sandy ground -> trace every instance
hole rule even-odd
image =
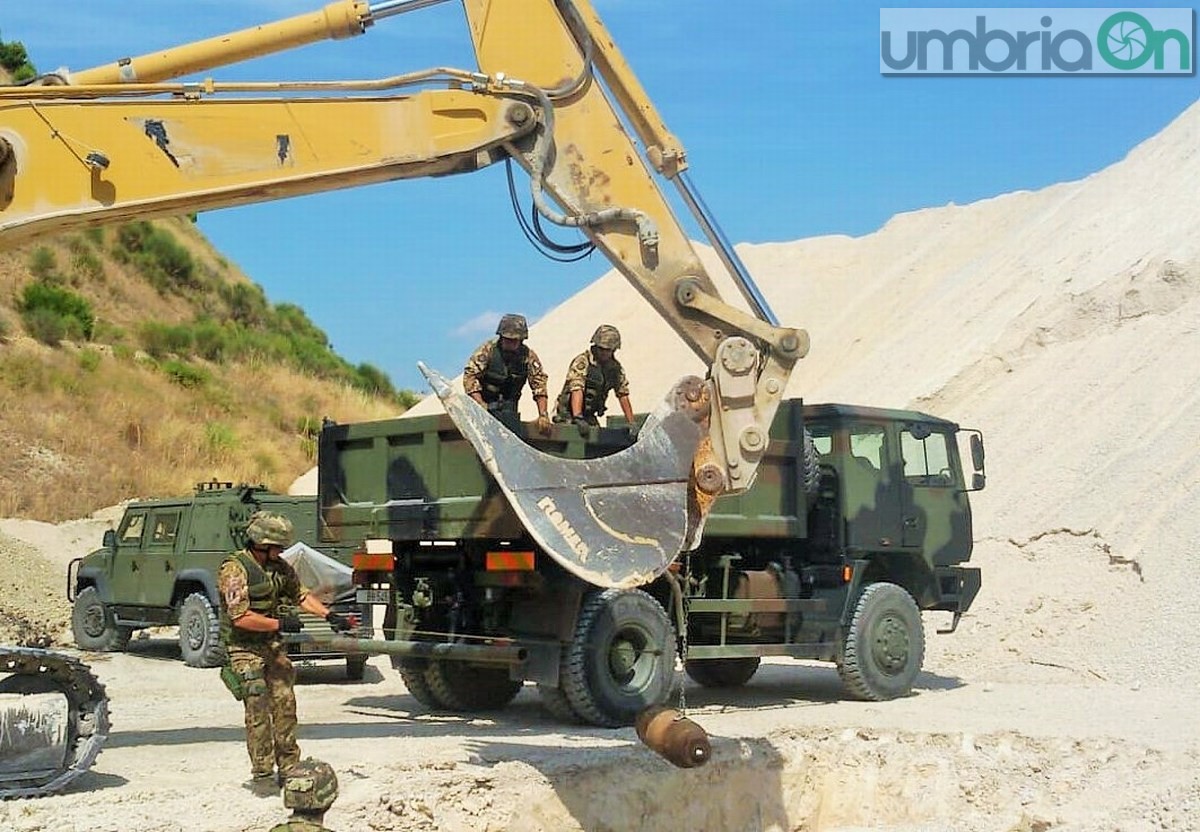
[[[726,693],[686,686],[688,711],[713,737],[714,757],[704,769],[678,770],[639,744],[633,731],[562,725],[544,712],[530,686],[505,710],[473,718],[432,713],[412,699],[385,657],[373,658],[362,683],[347,682],[340,662],[320,662],[301,667],[298,689],[302,751],[330,762],[340,775],[341,796],[326,820],[337,830],[728,830],[1033,832],[1037,830],[1200,830],[1200,724],[1197,680],[1146,675],[1136,655],[1122,651],[1119,637],[1096,632],[1087,614],[1118,594],[1141,604],[1144,582],[1128,565],[1108,563],[1091,544],[1071,538],[1054,551],[1069,563],[1081,590],[1070,598],[1038,582],[1039,561],[1015,553],[1010,543],[984,542],[975,559],[1010,595],[991,598],[952,635],[937,635],[948,616],[927,615],[929,653],[913,696],[879,704],[844,700],[835,670],[822,664],[772,660],[742,689]],[[256,798],[239,786],[248,773],[239,705],[227,695],[214,671],[188,668],[179,661],[173,631],[165,629],[133,642],[128,654],[83,654],[110,694],[114,730],[95,766],[62,795],[0,803],[0,828],[16,832],[171,831],[264,830],[286,814],[277,798]],[[1010,604],[1021,613],[1001,621],[992,613]],[[0,538],[4,551],[21,544],[10,536]],[[26,529],[28,536],[46,538],[50,530]],[[1045,591],[1066,599],[1047,605]]]
[[[983,430],[988,444],[988,488],[972,497],[982,592],[956,634],[930,636],[925,670],[910,698],[873,705],[843,700],[832,667],[771,662],[741,691],[722,694],[686,687],[691,713],[714,737],[714,757],[705,769],[678,771],[638,744],[633,733],[556,725],[527,690],[506,710],[477,720],[428,713],[409,696],[385,659],[377,658],[362,683],[346,683],[338,666],[305,668],[299,688],[302,750],[334,764],[343,787],[328,824],[338,830],[723,830],[1044,832],[1048,830],[1200,830],[1200,627],[1196,627],[1200,520],[1200,215],[1194,185],[1200,178],[1200,104],[1118,163],[1079,182],[897,216],[875,234],[739,247],[782,320],[809,328],[814,349],[794,374],[789,391],[810,401],[844,401],[923,409]],[[134,642],[129,654],[87,657],[110,690],[115,731],[95,767],[64,795],[0,804],[0,830],[263,830],[283,815],[278,799],[257,799],[238,787],[247,774],[239,709],[213,672],[185,668],[167,635]],[[698,362],[619,277],[608,274],[534,325],[531,340],[555,379],[597,323],[616,322],[626,333],[623,357],[640,411]],[[65,528],[0,520],[0,643],[61,641],[65,562],[99,543],[102,515]]]

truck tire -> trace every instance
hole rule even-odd
[[[211,603],[204,593],[194,592],[184,598],[179,611],[179,644],[183,659],[188,666],[200,668],[220,667],[226,661],[226,653],[220,638],[219,619]]]
[[[79,649],[95,651],[123,651],[127,646],[132,633],[132,628],[117,625],[114,615],[103,602],[97,589],[90,586],[79,591],[72,608],[71,621],[73,637]]]
[[[662,606],[642,590],[605,589],[586,594],[577,620],[573,639],[566,649],[560,671],[561,686],[573,710],[586,722],[603,727],[631,726],[639,712],[666,701],[674,684],[674,648],[676,641],[674,629]]]
[[[685,662],[685,671],[692,680],[704,687],[715,688],[730,688],[742,686],[754,676],[760,664],[760,657],[738,657],[740,658],[691,660]]]
[[[352,681],[360,681],[364,679],[368,656],[347,656],[345,661],[347,678]]]
[[[557,720],[571,724],[577,724],[583,721],[579,715],[574,710],[562,689],[558,687],[538,683],[537,689],[540,701],[545,710]]]
[[[474,712],[500,709],[512,701],[523,686],[523,681],[510,679],[507,667],[484,667],[472,666],[460,661],[446,660],[431,660],[425,674],[430,692],[434,698],[442,707],[455,712]]]
[[[924,634],[920,612],[913,598],[903,587],[887,582],[878,582],[867,585],[857,599],[850,624],[845,633],[838,669],[845,688],[855,698],[870,701],[888,700],[909,694],[922,665],[924,653]]]
[[[425,676],[426,666],[425,661],[393,660],[393,665],[399,673],[402,681],[410,694],[421,704],[432,709],[440,708],[440,703],[433,695]]]

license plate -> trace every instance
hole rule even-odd
[[[377,605],[387,605],[390,601],[390,590],[384,589],[359,589],[356,593],[356,601],[359,604]]]

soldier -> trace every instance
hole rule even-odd
[[[549,434],[551,426],[547,410],[548,399],[547,378],[538,355],[524,343],[528,336],[528,329],[525,317],[518,314],[505,314],[501,318],[496,331],[497,337],[481,344],[469,358],[463,372],[463,391],[514,431],[519,423],[518,402],[523,387],[528,383],[539,413],[537,423],[539,432]]]
[[[338,783],[335,772],[327,763],[311,758],[307,758],[292,767],[285,778],[283,788],[283,798],[284,806],[293,810],[291,817],[285,822],[272,827],[271,832],[331,832],[323,824],[324,816],[337,797]]]
[[[620,333],[615,326],[602,324],[593,333],[590,349],[578,355],[570,364],[562,390],[557,401],[555,420],[559,422],[575,422],[583,430],[599,424],[599,416],[604,414],[609,393],[615,393],[624,415],[632,430],[634,416],[629,397],[628,383],[622,366],[615,356],[615,351],[621,347]]]
[[[292,524],[285,517],[260,511],[252,516],[246,529],[247,547],[225,558],[217,572],[221,606],[220,627],[229,662],[221,674],[235,695],[244,703],[247,748],[251,763],[251,780],[244,785],[261,796],[278,793],[280,778],[300,759],[296,736],[296,702],[293,688],[295,675],[281,635],[300,631],[301,625],[296,608],[324,617],[339,633],[353,629],[351,620],[330,610],[302,586],[293,568],[279,556],[292,542]]]

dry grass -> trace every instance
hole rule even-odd
[[[108,228],[85,239],[81,234],[64,235],[0,253],[0,312],[10,326],[0,341],[0,516],[57,521],[78,517],[128,498],[187,493],[201,479],[261,483],[281,491],[314,463],[313,428],[326,416],[343,422],[394,416],[398,408],[341,384],[311,377],[291,369],[262,363],[217,365],[190,359],[185,367],[207,380],[183,388],[158,363],[134,353],[136,329],[141,321],[188,322],[211,301],[201,296],[162,295],[145,280],[107,256],[115,232]],[[92,304],[104,344],[50,348],[25,337],[14,303],[30,278],[29,267],[39,246],[51,250],[60,278]],[[215,252],[191,222],[182,219],[159,221],[185,246],[208,275],[226,283],[248,280]],[[98,252],[102,269],[80,267],[79,251]]]
[[[325,416],[346,421],[395,416],[395,409],[349,388],[304,376],[280,367],[206,366],[212,379],[203,389],[182,389],[151,362],[101,355],[98,363],[82,360],[80,351],[49,348],[22,337],[0,348],[0,409],[5,415],[0,433],[0,516],[57,521],[86,515],[96,509],[133,497],[187,493],[197,481],[213,479],[260,483],[281,491],[313,464],[311,438],[303,429]]]

